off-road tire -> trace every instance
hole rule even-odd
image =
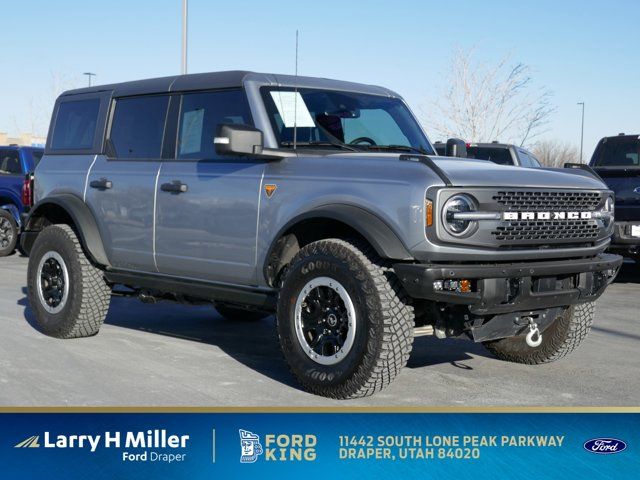
[[[9,234],[12,238],[11,239],[6,246],[2,247],[0,244],[0,257],[4,257],[12,254],[15,250],[19,235],[19,229],[17,224],[12,214],[8,211],[0,209],[0,216],[5,224],[8,222],[10,230]]]
[[[279,294],[277,313],[277,331],[284,356],[292,372],[305,389],[315,394],[338,399],[344,399],[369,396],[381,390],[391,383],[408,361],[413,343],[414,312],[409,298],[392,269],[379,258],[370,246],[358,241],[347,241],[339,239],[328,239],[314,242],[301,249],[291,262]],[[352,300],[355,310],[356,333],[353,345],[348,353],[338,363],[331,365],[321,365],[310,358],[305,352],[296,335],[295,326],[295,305],[299,294],[309,281],[319,277],[329,277],[340,282]]]
[[[74,231],[69,225],[57,224],[45,228],[37,237],[31,250],[29,259],[27,280],[28,284],[28,298],[38,326],[43,333],[58,338],[72,338],[87,337],[97,334],[108,312],[111,294],[111,289],[107,284],[100,269],[91,264],[84,252]],[[64,260],[68,273],[69,290],[65,306],[58,313],[50,313],[43,306],[38,293],[38,282],[40,282],[40,274],[37,270],[41,259],[47,252],[55,252]]]
[[[553,362],[567,355],[575,350],[587,336],[591,328],[593,321],[595,309],[595,303],[591,302],[571,306],[565,309],[542,333],[542,343],[537,347],[529,347],[526,343],[524,335],[487,342],[483,342],[484,346],[495,356],[499,359],[516,363],[531,364],[539,364]]]
[[[271,313],[266,312],[250,310],[239,307],[234,307],[225,303],[215,302],[214,306],[217,312],[225,319],[230,321],[247,322],[252,322],[261,320],[269,316]]]

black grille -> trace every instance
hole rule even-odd
[[[593,211],[600,205],[602,198],[600,192],[570,191],[515,191],[500,191],[492,198],[495,202],[503,206],[505,210],[512,211]]]
[[[498,241],[514,241],[526,243],[528,241],[548,241],[552,243],[556,241],[578,241],[578,243],[594,241],[597,237],[598,233],[598,226],[595,220],[564,220],[562,221],[517,221],[505,222],[496,228],[492,233]]]

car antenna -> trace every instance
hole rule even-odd
[[[293,149],[295,153],[297,146],[297,102],[298,90],[297,86],[298,66],[298,44],[299,32],[300,31],[296,30],[295,45],[295,74],[294,97],[294,121],[293,144]]]

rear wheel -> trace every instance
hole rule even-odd
[[[258,321],[267,317],[271,314],[270,313],[246,309],[239,307],[235,307],[225,303],[215,302],[214,306],[218,313],[225,319],[231,321],[236,321],[249,322]]]
[[[43,333],[58,338],[72,338],[92,336],[98,332],[107,314],[110,300],[111,290],[105,281],[101,271],[90,263],[83,250],[73,229],[67,225],[53,225],[44,229],[36,238],[29,259],[27,279],[29,303],[34,312],[37,324]]]
[[[5,210],[0,210],[0,257],[8,256],[14,252],[15,250],[19,234],[18,226],[11,213]]]
[[[392,270],[384,265],[368,245],[336,239],[316,241],[306,246],[294,257],[284,279],[278,302],[277,329],[283,353],[293,373],[307,390],[327,397],[343,399],[372,395],[389,384],[406,364],[412,348],[414,316],[409,300]]]
[[[566,356],[577,348],[586,337],[592,326],[595,310],[595,303],[591,302],[571,306],[565,309],[542,333],[542,343],[536,347],[528,347],[524,336],[511,337],[483,343],[488,350],[501,360],[527,364],[539,364],[552,362]]]

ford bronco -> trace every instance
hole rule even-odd
[[[42,332],[62,339],[95,335],[106,317],[113,287],[147,301],[161,299],[212,303],[225,319],[259,319],[273,313],[283,354],[294,375],[308,391],[336,399],[372,395],[393,381],[411,354],[415,326],[431,325],[437,337],[461,337],[482,343],[501,360],[533,364],[554,361],[575,349],[588,333],[594,316],[594,303],[614,277],[623,259],[605,252],[613,230],[613,195],[600,180],[585,170],[530,170],[482,161],[439,156],[401,96],[385,88],[325,79],[234,71],[169,77],[67,91],[56,101],[44,156],[35,172],[35,200],[21,242],[29,253],[28,298]],[[465,143],[451,138],[447,152],[464,157]]]

